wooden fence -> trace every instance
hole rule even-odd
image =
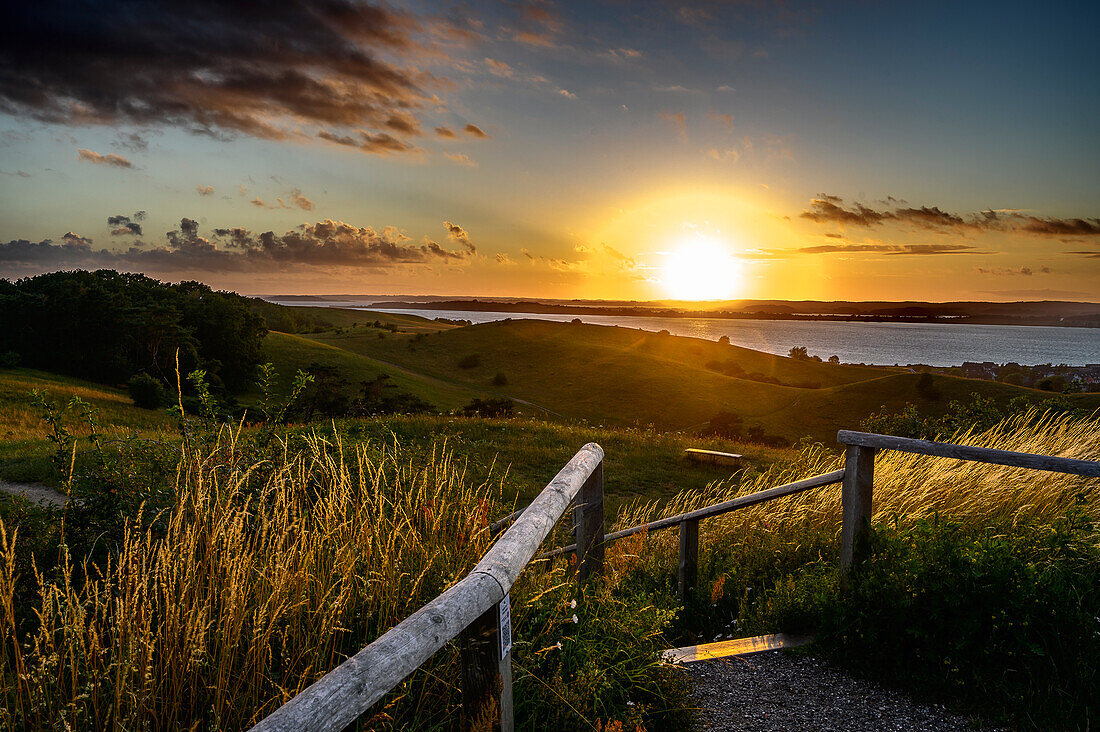
[[[678,593],[684,602],[690,599],[696,582],[700,523],[704,519],[823,486],[842,483],[841,578],[845,581],[853,564],[862,559],[872,508],[875,452],[884,449],[1100,478],[1100,462],[1063,458],[841,430],[837,441],[845,447],[845,468],[604,535],[603,449],[593,442],[583,446],[530,505],[494,523],[488,530],[501,536],[468,575],[257,724],[252,732],[339,730],[353,722],[449,641],[459,637],[462,666],[462,728],[513,730],[510,637],[508,593],[519,574],[531,560],[576,553],[576,582],[580,583],[602,570],[604,547],[612,541],[641,532],[678,527],[680,538]],[[538,548],[570,505],[574,505],[574,544],[536,555]]]

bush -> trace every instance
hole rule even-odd
[[[162,382],[142,372],[131,377],[128,383],[129,394],[135,406],[145,409],[153,410],[162,407],[165,403],[166,392]]]
[[[470,369],[475,368],[481,365],[481,360],[479,354],[470,354],[460,359],[457,363],[458,366],[463,369]]]
[[[514,403],[511,399],[503,398],[494,398],[484,399],[476,398],[462,408],[461,413],[465,416],[471,416],[497,418],[511,418],[514,414]]]
[[[817,562],[780,584],[773,598],[760,609],[783,628],[816,631],[818,647],[845,664],[877,678],[922,691],[1028,728],[1041,719],[1043,729],[1085,729],[1100,713],[1100,640],[1096,618],[1100,616],[1100,549],[1089,539],[1092,528],[1081,512],[1072,510],[1053,525],[1030,523],[983,528],[932,518],[880,529],[872,536],[869,559],[853,574],[848,593],[840,593],[834,571]]]
[[[0,355],[0,368],[14,368],[20,365],[21,358],[19,353],[10,350],[1,354]]]
[[[739,415],[733,412],[727,411],[720,411],[710,419],[705,433],[729,439],[740,439],[743,426],[743,418]]]
[[[503,386],[508,384],[508,380],[505,374],[499,371],[493,378],[491,382],[493,386]]]

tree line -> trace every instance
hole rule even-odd
[[[236,392],[250,385],[262,356],[262,344],[268,326],[249,298],[211,288],[194,280],[170,284],[138,274],[103,270],[55,272],[13,281],[0,279],[0,350],[5,362],[117,385],[142,372],[166,384],[176,384],[177,352],[179,373],[185,375],[200,368],[211,382]]]

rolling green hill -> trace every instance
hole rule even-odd
[[[389,375],[391,383],[399,389],[413,394],[445,411],[461,406],[476,397],[484,396],[483,392],[458,383],[411,371],[396,365],[387,364],[365,355],[347,350],[325,342],[297,335],[270,332],[265,340],[263,357],[274,365],[279,376],[277,388],[283,392],[288,391],[295,372],[314,363],[337,368],[348,383],[349,395],[358,392],[360,382],[372,380],[380,374]],[[241,399],[242,403],[249,403],[254,394],[248,394]],[[370,335],[377,340],[377,330]]]
[[[551,416],[611,425],[653,425],[659,429],[688,430],[700,427],[721,410],[737,412],[750,424],[760,424],[767,433],[795,440],[807,435],[830,443],[839,427],[857,427],[860,421],[883,405],[899,408],[910,401],[929,414],[939,414],[951,399],[967,399],[972,392],[1003,401],[1024,394],[1040,399],[1049,394],[1000,383],[943,376],[933,376],[937,398],[931,399],[915,388],[919,375],[903,369],[847,366],[792,359],[710,341],[615,327],[516,319],[417,335],[400,333],[380,339],[372,332],[321,333],[305,338],[470,390],[506,396],[544,407]],[[1084,406],[1100,407],[1100,394],[1074,397]],[[502,374],[508,383],[494,386],[495,375]],[[732,363],[741,376],[728,376]]]

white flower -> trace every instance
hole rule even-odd
[[[575,598],[574,600],[571,600],[570,605],[570,607],[571,609],[575,609],[577,605]]]
[[[577,615],[575,613],[572,617],[572,621],[576,624],[579,623],[579,620]]]
[[[627,701],[627,705],[629,706],[633,706],[636,704],[632,701]]]
[[[557,649],[561,650],[560,649],[562,648],[562,644],[559,640],[556,644]]]

